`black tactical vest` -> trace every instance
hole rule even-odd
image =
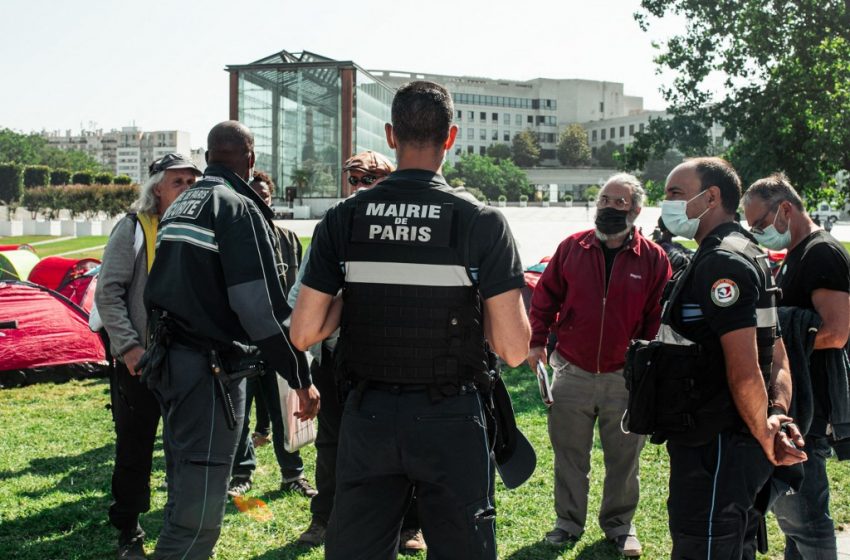
[[[756,244],[738,231],[724,236],[717,245],[696,253],[693,261],[671,283],[662,314],[661,325],[655,343],[659,343],[652,356],[658,372],[656,397],[657,407],[656,427],[653,441],[669,440],[694,446],[708,441],[724,429],[744,427],[733,401],[728,385],[724,358],[719,339],[701,344],[688,340],[674,329],[672,319],[681,290],[687,283],[691,273],[706,255],[719,250],[736,253],[752,264],[759,273],[761,287],[759,299],[756,306],[757,322],[756,333],[759,365],[766,388],[770,381],[774,343],[777,336],[777,316],[775,301],[777,289],[767,261],[767,256]]]
[[[478,272],[469,266],[469,236],[474,222],[480,211],[480,205],[457,197],[445,185],[413,189],[394,185],[391,178],[372,190],[359,193],[355,198],[345,255],[344,301],[337,358],[343,377],[353,381],[373,381],[396,384],[422,384],[439,386],[446,395],[488,370],[484,339],[482,302],[476,284]]]

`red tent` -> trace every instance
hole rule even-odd
[[[28,280],[56,291],[63,295],[82,308],[88,313],[92,310],[97,274],[99,270],[100,261],[92,258],[77,259],[55,256],[43,258],[38,262],[29,274]]]
[[[106,354],[103,342],[99,336],[88,329],[88,313],[70,300],[53,290],[27,282],[0,282],[0,387],[16,386],[41,381],[66,380],[71,377],[82,377],[104,374],[107,366]]]

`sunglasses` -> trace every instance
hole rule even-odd
[[[358,184],[362,184],[366,186],[372,185],[377,179],[377,177],[369,175],[365,175],[359,179],[353,176],[348,176],[348,183],[353,186],[357,186]]]

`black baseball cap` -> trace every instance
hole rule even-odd
[[[157,173],[170,169],[191,169],[196,176],[204,175],[193,162],[182,155],[177,153],[168,153],[150,164],[149,169],[149,177]]]

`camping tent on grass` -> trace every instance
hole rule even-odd
[[[28,277],[28,281],[43,286],[60,293],[82,308],[89,314],[93,305],[97,274],[99,270],[100,261],[92,258],[75,259],[57,256],[51,256],[43,259],[33,268]]]
[[[99,335],[90,331],[88,327],[88,313],[80,307],[56,291],[28,282],[8,281],[0,283],[0,388],[23,385],[45,381],[64,381],[75,378],[103,375],[108,371],[104,344]]]
[[[0,251],[0,281],[5,280],[26,280],[30,272],[36,265],[39,261],[39,257],[33,252],[28,250],[19,249]]]

